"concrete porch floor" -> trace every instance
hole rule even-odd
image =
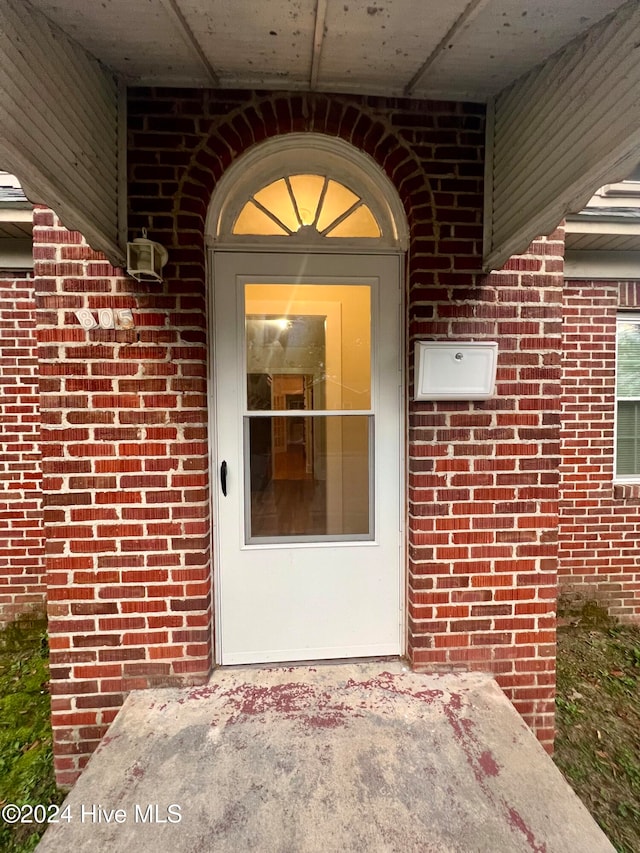
[[[89,850],[93,853],[212,851],[216,853],[333,853],[338,851],[452,853],[596,853],[614,850],[491,677],[482,674],[426,675],[410,672],[399,662],[352,664],[217,670],[208,685],[199,688],[143,691],[132,693],[65,803],[69,820],[51,825],[37,849],[40,853]]]

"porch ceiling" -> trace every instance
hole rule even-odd
[[[622,0],[470,0],[300,0],[255,3],[251,0],[101,0],[31,0],[31,5],[42,12],[82,46],[130,84],[180,86],[213,86],[248,88],[280,88],[483,101],[491,97],[624,4]]]
[[[125,85],[141,85],[304,90],[488,102],[483,267],[498,269],[510,255],[524,250],[535,236],[551,231],[568,212],[580,210],[596,187],[622,178],[637,161],[640,147],[640,66],[635,58],[640,37],[640,7],[635,0],[378,0],[115,0],[0,0],[0,165],[18,175],[31,201],[51,205],[68,227],[82,231],[90,244],[121,266],[126,235]]]

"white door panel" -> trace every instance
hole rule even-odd
[[[399,654],[401,632],[401,423],[400,258],[396,256],[329,255],[215,252],[214,263],[215,473],[217,646],[217,659],[225,664]],[[221,487],[220,468],[226,462],[226,497]]]

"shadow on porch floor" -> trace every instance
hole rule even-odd
[[[603,853],[614,850],[493,680],[484,674],[426,675],[409,672],[400,662],[216,670],[208,686],[183,690],[169,689],[132,693],[67,800],[70,821],[51,825],[37,849],[39,853],[68,851],[206,853],[320,853],[419,851],[423,853]]]

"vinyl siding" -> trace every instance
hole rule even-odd
[[[112,74],[42,15],[20,0],[0,0],[0,101],[3,117],[0,133],[0,152],[3,158],[2,166],[17,174],[30,200],[46,204],[56,210],[69,228],[82,231],[95,249],[103,249],[112,260],[122,260],[118,245],[124,223],[119,219],[118,196],[119,166],[119,96],[117,82]]]
[[[624,177],[637,162],[640,139],[640,65],[637,60],[637,46],[640,30],[640,6],[632,0],[587,33],[498,95],[493,105],[493,131],[489,143],[485,248],[485,267],[498,268],[512,254],[523,251],[534,237],[551,232],[567,212],[579,210],[598,186]]]

